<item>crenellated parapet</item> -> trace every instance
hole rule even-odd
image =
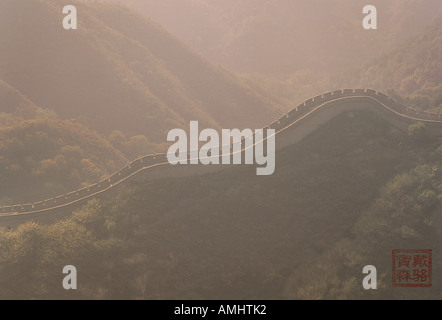
[[[442,129],[442,115],[437,113],[424,112],[404,105],[383,93],[369,89],[341,89],[315,96],[294,107],[288,112],[278,119],[263,128],[264,129],[274,129],[276,134],[290,127],[304,118],[315,114],[316,110],[326,107],[332,102],[339,101],[351,102],[361,98],[368,99],[376,102],[378,106],[395,118],[411,122],[416,121],[421,121],[425,123],[430,123]],[[134,160],[112,175],[90,186],[86,187],[49,199],[32,203],[0,207],[0,217],[45,212],[70,205],[102,193],[125,181],[138,173],[147,169],[168,164],[166,153],[147,155]]]

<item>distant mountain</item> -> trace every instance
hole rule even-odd
[[[0,79],[0,126],[10,125],[18,121],[40,118],[52,118],[56,116],[54,112],[50,110],[41,108],[37,106],[31,101],[17,90]]]
[[[0,102],[1,108],[1,112],[6,113],[18,114],[21,113],[25,114],[29,114],[36,111],[38,107],[31,101],[25,97],[18,91],[0,79],[0,95],[2,98]]]
[[[392,89],[402,95],[411,96],[418,104],[420,100],[427,100],[432,103],[434,108],[442,107],[442,16],[433,22],[432,24],[419,33],[411,37],[390,51],[374,59],[361,68],[353,72],[343,75],[341,82],[345,82],[349,87],[353,85],[383,90]],[[438,111],[442,112],[442,108]]]
[[[106,135],[118,129],[129,135],[143,134],[155,142],[164,142],[168,130],[177,127],[188,127],[188,120],[200,120],[202,126],[219,127],[251,127],[264,125],[279,114],[269,100],[255,92],[233,74],[202,59],[182,43],[156,24],[126,8],[114,5],[80,3],[76,1],[69,2],[76,5],[79,13],[79,29],[67,31],[62,28],[62,9],[64,4],[54,0],[1,0],[0,8],[0,78],[29,99],[33,104],[53,110],[62,119],[74,119]],[[11,107],[2,107],[1,112]]]
[[[300,71],[283,80],[273,77],[256,74],[243,75],[244,80],[248,82],[251,87],[265,95],[270,96],[288,106],[301,102],[318,93],[341,88],[371,88],[386,92],[404,104],[428,111],[442,113],[442,17],[435,20],[424,29],[402,41],[387,52],[379,54],[374,58],[367,61],[361,66],[343,70],[332,75],[325,76],[318,74],[311,70]]]
[[[374,0],[369,2],[363,0],[187,0],[123,0],[125,4],[132,6],[161,24],[211,61],[227,66],[237,71],[247,73],[255,72],[276,76],[285,76],[303,69],[311,69],[316,72],[327,73],[334,73],[344,68],[355,67],[389,49],[412,34],[420,30],[433,20],[442,14],[442,2],[438,0]],[[362,28],[362,8],[368,4],[375,5],[378,12],[378,31],[367,31]]]

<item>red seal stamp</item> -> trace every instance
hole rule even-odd
[[[392,276],[393,286],[398,287],[431,287],[432,283],[432,250],[428,249],[401,249],[392,251]]]

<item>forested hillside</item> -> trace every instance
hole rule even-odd
[[[406,105],[431,112],[442,112],[442,18],[439,18],[418,33],[411,36],[384,54],[380,54],[375,58],[365,62],[362,66],[342,68],[340,72],[325,76],[316,73],[311,70],[305,70],[297,72],[285,79],[280,79],[257,74],[250,74],[241,76],[256,90],[271,96],[282,104],[289,106],[321,92],[336,88],[352,88],[356,87],[369,88],[386,92],[397,100]]]
[[[63,4],[53,0],[5,0],[0,3],[0,78],[40,107],[52,110],[62,119],[74,118],[91,128],[107,135],[116,130],[122,130],[127,136],[144,135],[151,141],[157,143],[164,142],[168,130],[177,127],[188,127],[188,120],[200,120],[203,125],[214,128],[240,126],[253,127],[263,125],[278,114],[272,102],[254,92],[235,75],[202,59],[185,45],[158,25],[141,15],[116,5],[90,4],[73,1],[81,14],[79,29],[70,32],[63,29],[61,24]]]
[[[367,111],[343,113],[298,144],[285,148],[277,153],[277,169],[273,176],[256,176],[254,168],[242,166],[203,176],[127,185],[115,198],[92,201],[67,219],[50,225],[27,224],[0,234],[0,298],[64,298],[225,299],[300,299],[323,298],[331,299],[386,298],[440,298],[440,278],[433,277],[433,287],[418,291],[407,288],[391,288],[391,249],[417,247],[433,248],[434,257],[440,256],[441,204],[440,193],[442,147],[439,140],[426,136],[424,125],[412,125],[408,134],[396,130],[387,122]],[[56,275],[66,264],[74,264],[81,272],[78,291],[62,290]],[[379,289],[371,292],[362,289],[361,266],[368,264],[377,265],[379,274]],[[436,257],[432,266],[435,275],[440,272],[441,261]]]
[[[384,88],[393,89],[400,95],[410,97],[409,103],[421,108],[436,112],[442,112],[442,16],[429,26],[422,32],[417,35],[412,37],[396,48],[388,53],[384,54],[370,62],[356,72],[345,75],[346,79],[345,82],[350,84],[377,89]]]
[[[69,0],[79,11],[79,29],[67,31],[61,27],[63,4],[57,0],[0,0],[0,206],[39,201],[97,183],[140,155],[167,151],[166,138],[168,130],[178,127],[188,129],[189,120],[199,120],[201,128],[258,128],[268,124],[289,108],[323,92],[344,87],[371,87],[387,93],[406,105],[434,112],[442,112],[442,18],[441,0],[373,0],[379,11],[381,32],[365,32],[361,27],[361,9],[367,2],[360,0],[301,1],[297,0],[123,0],[140,12],[106,1]],[[257,177],[254,166],[235,166],[213,173],[183,178],[163,178],[145,182],[125,181],[81,207],[66,207],[43,213],[45,224],[33,222],[34,214],[19,216],[30,221],[20,225],[8,225],[16,216],[4,217],[0,229],[0,299],[441,299],[442,237],[442,139],[428,135],[424,123],[414,123],[403,133],[377,113],[363,110],[343,112],[299,142],[277,151],[275,174]],[[433,250],[433,286],[422,290],[391,287],[391,251],[400,248],[427,248]],[[60,285],[63,266],[75,265],[79,273],[79,290],[64,290]],[[378,268],[378,290],[367,291],[362,288],[362,266],[371,264]]]
[[[349,67],[359,67],[367,61],[392,48],[413,34],[420,31],[429,23],[442,14],[442,2],[438,0],[375,0],[368,3],[364,0],[199,0],[123,0],[125,4],[132,6],[161,24],[188,44],[195,50],[211,60],[243,73],[257,72],[269,76],[288,76],[305,69],[322,74],[333,74]],[[362,27],[362,8],[368,4],[375,5],[378,12],[379,30],[372,32],[365,31]]]
[[[30,202],[72,191],[80,186],[90,185],[121,168],[127,162],[127,158],[106,139],[95,132],[78,123],[54,119],[42,120],[31,120],[19,122],[13,125],[0,128],[0,190],[0,205]]]
[[[187,128],[190,120],[199,120],[202,126],[218,129],[222,127],[261,127],[281,114],[277,104],[252,89],[234,74],[206,61],[193,52],[184,44],[152,21],[121,6],[73,1],[81,12],[78,30],[65,31],[62,27],[62,9],[64,4],[54,0],[5,0],[0,2],[0,143],[0,204],[27,202],[49,197],[94,183],[104,176],[117,170],[128,161],[142,155],[165,151],[167,131],[177,127]]]
[[[11,125],[18,122],[31,119],[43,119],[56,118],[56,114],[50,110],[41,108],[37,106],[31,101],[17,90],[0,79],[0,95],[1,99],[0,106],[0,127]]]

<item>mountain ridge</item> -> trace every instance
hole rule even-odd
[[[0,41],[5,49],[0,52],[0,78],[24,94],[35,104],[55,111],[61,119],[74,118],[92,128],[107,135],[114,130],[121,130],[129,135],[142,134],[154,142],[161,143],[165,141],[166,132],[175,127],[184,127],[189,120],[198,120],[212,127],[245,126],[243,115],[255,109],[256,118],[250,119],[247,126],[255,126],[276,114],[276,109],[272,102],[252,90],[236,76],[205,61],[160,27],[142,16],[120,6],[94,3],[73,2],[81,13],[78,30],[63,30],[61,23],[63,17],[62,4],[53,0],[41,0],[33,2],[22,0],[5,0],[0,3]],[[169,51],[177,55],[168,60],[161,57],[170,55]],[[7,31],[11,29],[16,31],[12,34]],[[155,52],[159,46],[162,52]],[[164,47],[158,45],[166,42]]]
[[[265,129],[274,128],[278,134],[283,131],[312,114],[321,107],[346,98],[355,99],[354,105],[357,98],[363,97],[372,99],[391,114],[397,117],[407,119],[409,124],[419,120],[427,123],[431,125],[437,125],[434,132],[442,137],[442,121],[441,114],[422,112],[404,106],[382,93],[367,89],[345,89],[326,93],[312,98],[308,100],[277,120],[263,128]],[[165,153],[161,154],[157,154],[136,159],[122,169],[111,176],[91,186],[50,199],[32,204],[8,206],[1,208],[0,217],[5,217],[33,213],[44,212],[62,207],[69,206],[102,193],[125,181],[140,172],[150,168],[168,164]],[[311,130],[303,135],[311,133]],[[355,106],[350,106],[351,110]],[[331,119],[336,116],[332,115]],[[291,122],[288,120],[292,118]]]
[[[182,39],[194,49],[210,59],[241,73],[257,72],[269,76],[284,77],[304,69],[311,69],[318,73],[332,73],[345,67],[356,67],[403,40],[442,14],[442,4],[436,0],[401,0],[387,1],[377,0],[370,2],[377,7],[379,30],[367,31],[362,28],[362,9],[367,3],[362,0],[303,1],[299,0],[251,0],[231,1],[191,0],[187,1],[173,0],[165,0],[160,2],[153,0],[126,0],[125,4],[136,9],[160,23]]]

